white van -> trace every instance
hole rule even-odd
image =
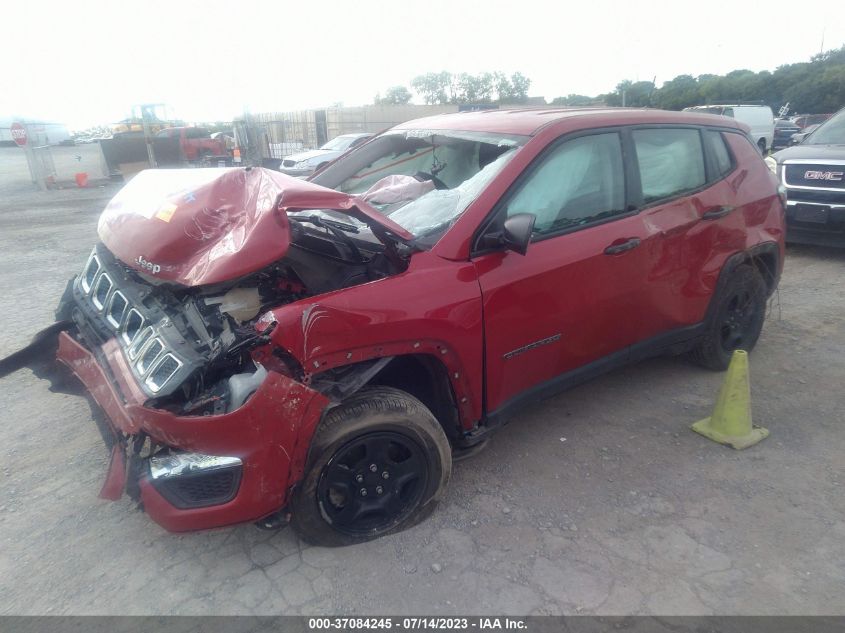
[[[766,105],[720,104],[718,105],[697,106],[686,108],[684,110],[732,117],[750,126],[752,137],[765,155],[772,146],[774,134],[774,117],[771,108]]]

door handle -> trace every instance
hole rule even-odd
[[[712,208],[703,213],[702,218],[704,220],[709,220],[718,219],[726,216],[734,210],[734,207],[723,206],[721,207]]]
[[[641,241],[639,238],[630,238],[625,241],[620,243],[615,243],[605,248],[604,253],[610,255],[614,255],[633,249],[640,245]]]

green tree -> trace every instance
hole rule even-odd
[[[524,103],[528,98],[528,91],[531,84],[531,80],[520,72],[515,72],[508,78],[502,73],[495,73],[496,78],[495,87],[499,103]]]
[[[679,75],[673,79],[664,83],[660,89],[655,91],[654,95],[653,104],[657,107],[664,109],[675,110],[680,110],[686,107],[697,105],[701,103],[702,98],[699,84],[694,76],[688,75]]]
[[[595,98],[577,94],[570,94],[564,97],[557,97],[552,100],[550,105],[556,105],[572,107],[581,107],[595,105],[601,103]]]
[[[381,97],[378,93],[373,102],[378,105],[404,105],[409,103],[413,97],[410,92],[405,86],[392,86],[385,91],[385,96]]]
[[[443,71],[439,73],[432,72],[412,78],[411,85],[426,104],[448,104],[491,103],[523,103],[527,101],[531,80],[520,72],[515,72],[509,77],[501,72],[484,72],[477,74],[465,73],[453,74]]]
[[[791,110],[798,112],[818,113],[835,112],[845,104],[845,63],[841,64],[833,64],[789,86],[784,92],[784,99],[790,103]]]
[[[491,103],[494,89],[494,75],[491,73],[482,73],[477,75],[473,75],[468,73],[462,73],[457,76],[456,83],[455,102],[460,103]]]
[[[454,88],[452,75],[445,71],[438,73],[430,72],[416,77],[412,79],[411,84],[412,88],[420,95],[425,103],[430,105],[437,104],[446,104],[454,101]]]
[[[646,107],[651,105],[651,97],[654,90],[654,86],[652,82],[644,81],[632,82],[628,79],[619,83],[616,87],[615,92],[607,95],[605,100],[608,105],[615,106],[622,106],[623,104],[628,107]]]

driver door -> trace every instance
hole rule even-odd
[[[489,415],[519,401],[519,397],[555,390],[580,367],[586,374],[599,367],[601,358],[626,356],[628,347],[637,340],[639,323],[647,317],[647,301],[642,294],[647,264],[639,245],[646,233],[640,216],[627,211],[625,166],[620,132],[600,132],[554,141],[516,182],[500,202],[486,231],[496,231],[508,216],[526,212],[536,216],[534,236],[525,256],[500,249],[484,252],[479,250],[473,259],[481,285],[485,337],[486,407]]]

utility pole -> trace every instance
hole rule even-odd
[[[153,145],[153,139],[150,124],[151,115],[154,114],[153,106],[141,105],[141,110],[143,130],[144,139],[147,150],[149,162],[151,168],[156,168],[157,166]]]

